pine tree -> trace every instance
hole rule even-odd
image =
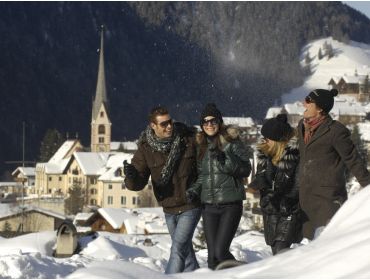
[[[47,162],[55,153],[64,142],[65,140],[63,136],[58,130],[54,129],[48,129],[41,143],[40,147],[40,151],[39,160],[42,162]]]
[[[65,213],[68,215],[75,215],[80,212],[82,211],[84,203],[84,197],[82,192],[82,188],[80,183],[75,183],[69,188],[68,192],[69,196],[65,199],[64,203]]]
[[[326,53],[328,57],[328,60],[334,56],[334,52],[333,48],[331,44],[328,44],[327,48]]]
[[[319,48],[318,54],[318,58],[320,61],[323,57],[321,48]]]

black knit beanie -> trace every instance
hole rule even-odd
[[[203,110],[201,114],[200,121],[200,126],[202,127],[204,119],[205,118],[208,116],[211,116],[216,118],[220,123],[220,124],[223,123],[223,120],[221,112],[219,111],[214,103],[208,103]]]
[[[338,96],[338,91],[335,89],[328,90],[322,89],[316,89],[311,92],[310,92],[308,96],[314,101],[317,106],[327,113],[333,108],[334,102],[334,96]]]
[[[265,137],[272,140],[277,141],[284,141],[288,140],[293,130],[292,128],[287,121],[287,115],[285,114],[279,114],[274,118],[268,119],[263,125],[261,130],[261,134]]]

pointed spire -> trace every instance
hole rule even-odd
[[[99,66],[96,91],[95,99],[93,103],[92,118],[96,119],[99,110],[103,102],[107,111],[108,109],[108,102],[106,90],[105,74],[104,55],[104,27],[102,24],[101,29],[101,36],[100,51]]]

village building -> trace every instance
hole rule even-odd
[[[116,233],[133,234],[168,234],[168,230],[166,224],[164,214],[161,208],[157,207],[158,208],[142,208],[132,209],[122,208],[118,209],[110,208],[99,208],[95,213],[78,213],[75,218],[74,223],[79,232],[94,231],[104,231]]]
[[[57,229],[62,224],[66,217],[64,215],[48,210],[32,206],[26,206],[23,212],[20,207],[14,206],[16,207],[8,207],[8,210],[2,209],[0,217],[0,232],[3,234],[17,234],[20,232],[26,232],[53,231]]]
[[[124,153],[116,152],[105,153],[101,152],[75,152],[72,156],[63,173],[65,174],[68,187],[69,188],[76,184],[82,187],[82,192],[85,197],[85,204],[102,207],[120,208],[123,207],[131,208],[157,206],[157,204],[152,193],[151,185],[149,183],[141,192],[134,192],[126,189],[122,172],[122,164],[124,160],[130,161],[133,155]]]
[[[62,145],[47,163],[37,163],[35,170],[35,193],[40,197],[52,197],[58,196],[63,197],[67,194],[68,190],[67,180],[63,173],[68,162],[75,151],[79,151],[83,149],[83,148],[79,140],[66,140]]]
[[[240,135],[241,139],[247,143],[252,143],[256,141],[257,135],[257,130],[256,125],[251,117],[223,117],[224,124],[227,125],[237,126],[239,127],[241,132]]]
[[[345,74],[341,77],[332,77],[328,83],[330,89],[334,88],[338,90],[339,94],[355,97],[357,101],[362,102],[370,102],[370,93],[369,74],[358,74],[356,70],[353,76]]]
[[[25,194],[29,195],[34,194],[36,193],[35,188],[35,168],[33,167],[19,167],[14,171],[13,171],[12,175],[16,182],[21,182],[23,185]]]
[[[112,124],[110,120],[109,101],[107,96],[104,65],[104,50],[103,31],[101,32],[99,64],[97,83],[94,101],[92,107],[91,132],[91,143],[90,147],[91,151],[86,151],[78,140],[67,140],[47,163],[37,163],[35,173],[35,193],[42,197],[58,197],[65,198],[68,194],[68,190],[72,187],[76,185],[80,186],[85,199],[84,200],[85,205],[104,207],[118,208],[125,207],[130,208],[158,206],[155,199],[150,182],[143,191],[138,192],[134,192],[127,189],[124,184],[124,179],[122,171],[123,161],[126,160],[130,161],[138,145],[134,142],[111,142],[111,130]]]
[[[18,182],[0,182],[0,203],[11,203],[15,202],[17,197],[21,197],[23,188],[22,183]]]

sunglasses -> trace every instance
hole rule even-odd
[[[205,126],[211,125],[214,126],[219,124],[219,121],[215,118],[208,120],[204,120],[202,121],[202,125]]]
[[[305,98],[305,102],[308,104],[313,103],[315,103],[313,99],[309,96],[306,96]]]
[[[159,126],[163,128],[167,128],[169,124],[170,125],[172,126],[173,124],[173,120],[171,119],[164,121],[160,123],[158,123]]]

